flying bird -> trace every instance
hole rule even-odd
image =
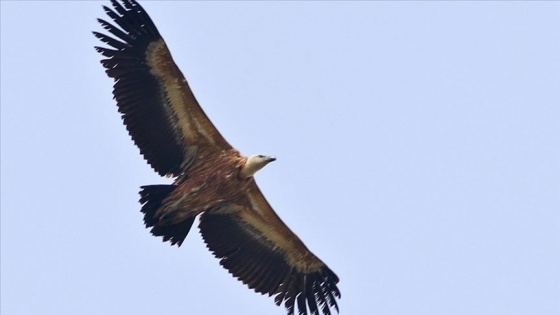
[[[146,11],[135,0],[111,0],[112,8],[103,7],[110,20],[97,19],[108,34],[93,32],[98,39],[110,47],[94,47],[104,58],[101,62],[108,76],[115,80],[113,94],[127,130],[143,156],[159,175],[176,178],[171,185],[142,185],[140,192],[144,223],[154,236],[162,237],[164,242],[179,246],[183,243],[197,216],[201,214],[199,228],[206,245],[223,266],[236,278],[258,293],[272,295],[276,304],[285,306],[288,314],[331,314],[332,307],[338,312],[337,299],[341,297],[337,284],[339,280],[333,271],[308,249],[277,215],[258,188],[253,175],[276,158],[260,154],[244,156],[224,139],[202,110],[182,73],[174,62],[166,44]]]

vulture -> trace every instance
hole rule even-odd
[[[338,312],[337,299],[341,298],[337,285],[339,278],[327,265],[311,252],[277,215],[258,188],[253,175],[276,158],[259,154],[248,156],[243,155],[229,144],[211,122],[198,103],[185,78],[175,63],[166,44],[146,11],[135,0],[111,0],[112,8],[103,6],[109,20],[97,19],[107,33],[93,32],[96,37],[108,47],[94,47],[104,57],[101,61],[107,75],[114,80],[113,94],[126,129],[143,157],[159,175],[174,178],[173,184],[142,186],[140,192],[141,209],[145,225],[154,236],[162,237],[163,241],[179,246],[183,243],[197,216],[200,215],[199,228],[205,244],[224,268],[236,278],[258,293],[272,295],[276,304],[285,306],[288,314],[330,314],[334,308]]]

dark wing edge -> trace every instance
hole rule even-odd
[[[219,135],[200,107],[181,72],[175,64],[157,28],[145,10],[135,0],[111,0],[113,8],[103,7],[106,14],[110,17],[112,24],[102,19],[97,20],[110,35],[92,32],[101,42],[107,44],[109,48],[96,46],[95,50],[107,58],[100,61],[106,70],[107,75],[115,80],[113,93],[125,125],[132,139],[139,148],[141,153],[154,170],[163,176],[178,176],[183,173],[193,159],[199,144],[195,141],[203,139],[199,134],[207,135],[207,139],[224,149],[230,145]]]
[[[102,19],[97,19],[103,28],[114,36],[93,32],[97,38],[113,48],[94,47],[97,51],[106,58],[100,61],[106,69],[107,75],[115,80],[113,93],[125,125],[130,135],[144,157],[156,172],[163,176],[178,175],[181,171],[181,165],[185,158],[184,154],[185,150],[184,143],[168,121],[170,117],[165,98],[164,90],[157,78],[150,74],[150,69],[145,60],[145,56],[148,45],[152,42],[161,40],[160,34],[148,15],[140,5],[133,0],[125,1],[121,4],[114,0],[112,4],[115,11],[105,6],[103,7],[106,13],[120,28]]]
[[[231,274],[252,289],[262,294],[275,295],[275,303],[279,305],[284,304],[289,315],[294,314],[297,305],[297,314],[319,314],[319,308],[324,315],[331,314],[331,306],[338,311],[337,298],[340,298],[340,292],[337,286],[339,279],[333,271],[308,250],[292,231],[291,232],[279,218],[272,223],[270,217],[260,222],[266,225],[257,227],[243,219],[239,214],[239,205],[227,205],[207,211],[202,215],[199,226],[204,240],[207,246],[220,261],[221,265],[227,269]],[[288,244],[294,244],[294,248],[286,249],[273,241],[262,232],[263,228],[270,230],[279,230],[284,230],[280,234],[286,235],[286,230],[291,233],[286,240]]]

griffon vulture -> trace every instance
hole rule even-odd
[[[154,236],[159,236],[173,245],[180,246],[186,237],[197,215],[201,214],[199,228],[206,245],[232,275],[257,292],[273,296],[277,305],[284,304],[289,315],[296,311],[300,314],[331,314],[331,308],[338,310],[336,298],[340,298],[338,278],[332,270],[309,250],[303,243],[279,218],[260,191],[252,175],[276,158],[264,155],[244,156],[230,145],[218,132],[199,105],[183,75],[175,63],[163,39],[146,11],[134,0],[111,0],[113,8],[103,7],[112,22],[97,20],[109,34],[94,32],[95,36],[110,47],[94,47],[104,57],[101,61],[108,76],[115,80],[113,93],[126,128],[143,156],[159,175],[177,178],[172,185],[150,185],[141,187],[140,200],[145,224]]]

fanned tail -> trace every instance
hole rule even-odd
[[[178,214],[178,211],[168,211],[156,214],[162,205],[165,198],[174,191],[177,185],[149,185],[147,186],[142,186],[140,192],[140,202],[142,206],[141,212],[144,213],[144,222],[147,228],[151,228],[150,232],[155,236],[162,236],[164,241],[170,241],[171,245],[181,246],[192,226],[196,216],[189,217],[183,220],[174,220],[174,215]]]

